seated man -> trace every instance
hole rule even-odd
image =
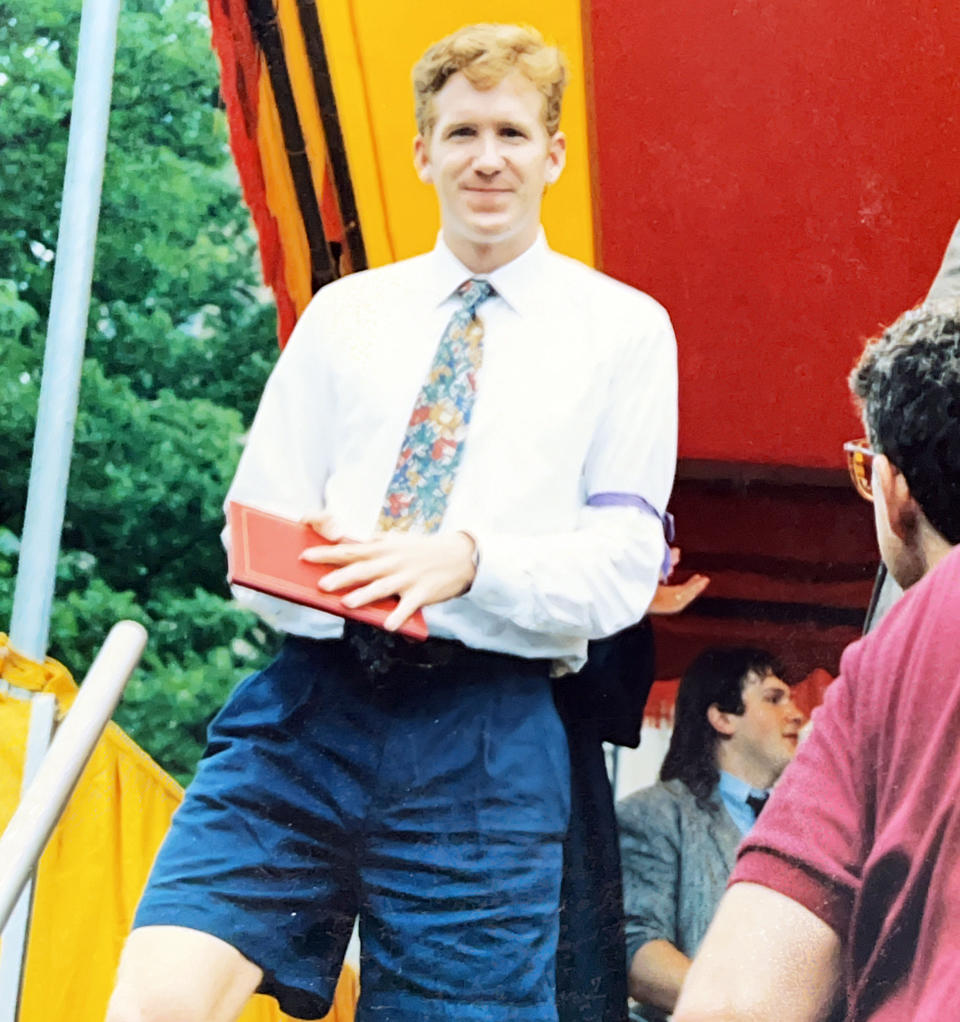
[[[662,1020],[672,1011],[686,972],[724,890],[740,840],[752,826],[772,787],[795,753],[803,718],[782,678],[783,671],[770,654],[753,648],[707,649],[688,668],[678,689],[673,736],[656,785],[636,792],[620,802],[618,809],[624,879],[630,995],[638,1002],[633,1019]]]
[[[844,990],[847,1019],[863,1022],[956,1018],[960,986],[957,910],[960,903],[960,666],[957,624],[960,614],[960,450],[960,302],[953,300],[911,310],[867,347],[851,377],[851,387],[862,404],[868,440],[851,446],[860,491],[872,501],[881,554],[895,580],[908,590],[874,631],[847,649],[811,733],[756,828],[742,846],[734,875],[690,973],[674,1017],[679,1022],[721,1019],[795,1021],[820,1019]]]

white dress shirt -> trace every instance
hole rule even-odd
[[[558,660],[564,669],[576,669],[585,661],[586,639],[614,633],[643,616],[655,591],[665,548],[662,522],[675,471],[677,419],[676,348],[668,315],[651,297],[550,250],[542,236],[521,256],[486,276],[497,292],[478,312],[484,324],[484,353],[472,419],[442,530],[467,530],[477,539],[481,560],[468,594],[424,609],[431,635],[458,639],[471,647]],[[351,539],[372,535],[415,400],[450,316],[459,304],[453,291],[472,275],[440,240],[433,252],[384,267],[349,275],[321,289],[304,312],[268,381],[228,498],[293,518],[324,508]],[[282,631],[319,638],[339,636],[342,620],[312,609],[235,587],[236,597]]]

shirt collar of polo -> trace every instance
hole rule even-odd
[[[532,246],[518,257],[488,274],[473,274],[450,250],[440,236],[432,253],[433,280],[431,286],[431,292],[438,306],[450,299],[457,287],[473,276],[490,281],[499,297],[518,314],[523,315],[537,308],[542,301],[541,290],[546,279],[545,264],[550,252],[542,228]]]

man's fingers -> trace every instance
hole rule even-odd
[[[343,597],[343,605],[352,608],[360,607],[390,596],[396,595],[398,591],[398,584],[394,576],[388,576],[376,579],[368,584],[353,590]]]
[[[698,574],[693,576],[683,584],[677,585],[659,585],[649,609],[650,613],[668,615],[680,613],[688,607],[706,588],[710,582],[710,577]]]
[[[332,592],[354,588],[384,577],[391,573],[391,566],[376,560],[360,560],[346,565],[328,573],[319,580],[318,586],[321,590]]]
[[[421,588],[414,586],[401,596],[397,606],[384,621],[384,628],[389,631],[394,631],[398,629],[418,610],[423,606],[423,594]]]
[[[323,546],[309,547],[301,552],[300,559],[311,563],[340,565],[351,564],[363,559],[372,557],[382,552],[377,544],[369,543],[339,543],[331,546]]]
[[[684,609],[688,606],[706,589],[710,582],[710,577],[701,575],[694,575],[685,583],[679,587],[680,591],[677,595],[680,605],[680,609]]]
[[[343,538],[343,532],[329,513],[325,512],[316,512],[304,516],[301,520],[304,524],[309,524],[317,534],[330,541],[336,542]]]

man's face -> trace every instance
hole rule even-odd
[[[755,674],[750,676],[742,691],[744,714],[730,717],[732,730],[728,743],[730,750],[741,761],[749,765],[757,775],[769,773],[772,785],[792,759],[797,749],[799,731],[805,719],[793,701],[791,689],[777,676],[769,674],[761,679]]]
[[[478,90],[458,71],[432,99],[433,125],[427,136],[415,139],[415,163],[420,179],[435,186],[440,204],[444,239],[453,252],[472,269],[478,252],[485,254],[483,270],[493,269],[523,253],[534,241],[539,229],[540,209],[544,188],[558,178],[564,163],[565,141],[561,132],[549,137],[543,122],[544,98],[524,75],[514,72],[490,89]]]

